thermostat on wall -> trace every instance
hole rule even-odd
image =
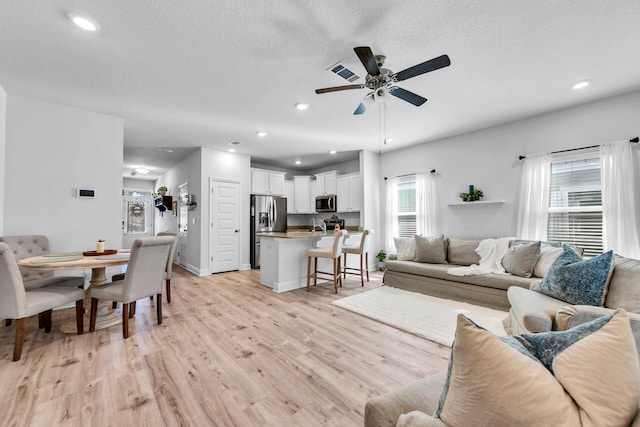
[[[82,189],[78,188],[77,191],[77,197],[80,198],[95,198],[95,190],[87,189]]]

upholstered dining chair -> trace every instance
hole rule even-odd
[[[26,331],[26,318],[39,313],[39,324],[47,333],[51,331],[52,309],[75,301],[76,305],[77,334],[83,334],[83,319],[84,311],[83,304],[84,292],[83,288],[50,285],[45,287],[30,290],[26,290],[17,263],[10,247],[5,242],[0,242],[0,295],[0,316],[9,319],[16,319],[16,331],[13,356],[13,361],[20,360]]]
[[[369,245],[370,234],[370,230],[365,229],[362,234],[358,245],[347,245],[343,246],[342,251],[344,258],[343,277],[346,279],[347,274],[356,274],[360,276],[361,282],[361,286],[364,286],[364,272],[366,272],[367,283],[369,280],[368,245]],[[347,254],[359,254],[360,268],[356,269],[351,267],[347,267]],[[363,258],[365,263],[365,267],[363,270]]]
[[[340,231],[335,234],[333,245],[327,248],[312,248],[307,251],[308,262],[307,263],[307,291],[310,291],[310,282],[313,277],[313,285],[315,286],[319,277],[322,279],[328,280],[329,278],[333,280],[334,288],[334,293],[338,294],[338,282],[342,287],[342,277],[340,269],[341,265],[342,248],[344,243],[344,231]],[[333,260],[333,273],[328,272],[318,271],[318,258],[327,258]],[[313,273],[311,270],[312,257],[314,260],[314,268]]]
[[[10,248],[16,261],[17,262],[24,258],[50,254],[50,245],[47,237],[43,235],[16,235],[14,236],[0,236],[0,242],[6,243]],[[24,269],[19,267],[24,285],[26,290],[30,290],[50,286],[79,288],[84,286],[85,278],[80,276],[54,276],[54,271]],[[5,322],[7,326],[11,326],[11,319],[7,318]]]
[[[166,231],[167,232],[158,232],[156,236],[170,236],[174,237],[174,241],[171,248],[167,262],[165,273],[166,273],[165,282],[165,288],[167,296],[167,303],[171,303],[171,281],[173,262],[175,251],[177,246],[178,238],[178,233]],[[112,281],[124,280],[125,274],[126,273],[123,273],[112,276]],[[117,304],[118,303],[114,302],[112,307],[115,309]],[[133,309],[132,308],[132,313],[130,313],[130,317],[133,313]],[[153,296],[150,297],[153,299]]]
[[[123,280],[117,281],[91,289],[90,332],[95,330],[98,301],[104,299],[122,303],[122,319],[123,337],[128,339],[129,333],[128,322],[130,305],[140,299],[155,295],[157,298],[156,302],[157,318],[158,325],[162,323],[162,285],[165,275],[166,265],[170,250],[175,238],[171,236],[156,236],[136,239],[133,244],[127,270]]]

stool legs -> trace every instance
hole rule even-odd
[[[308,257],[307,268],[307,291],[311,290],[310,289],[310,285],[311,269],[311,257]]]

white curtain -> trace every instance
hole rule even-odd
[[[417,234],[424,236],[434,236],[437,232],[437,208],[435,178],[433,174],[427,173],[418,173],[416,176],[416,228]]]
[[[385,227],[385,250],[389,253],[395,253],[395,248],[394,237],[399,236],[399,230],[397,218],[398,192],[398,181],[397,177],[392,177],[387,179],[386,184],[386,204]]]
[[[551,172],[551,158],[549,154],[530,155],[524,160],[518,213],[517,228],[517,236],[522,239],[535,240],[546,240],[547,236],[548,213],[549,201],[549,192]]]
[[[635,202],[634,154],[629,141],[617,141],[610,143],[602,144],[600,148],[603,215],[603,236],[604,250],[611,250],[620,255],[640,260],[640,246],[638,236]]]

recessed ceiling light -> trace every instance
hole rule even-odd
[[[393,142],[393,138],[385,138],[384,142],[385,144]]]
[[[295,165],[299,165],[303,162],[299,161],[301,160],[297,160],[293,163],[295,163]]]
[[[309,108],[309,104],[303,103],[296,103],[295,106],[298,110],[305,110]]]
[[[267,132],[263,131],[256,131],[256,135],[260,137],[265,137],[267,134]]]
[[[572,86],[573,89],[581,89],[586,87],[590,85],[590,80],[586,80],[577,83]]]
[[[158,151],[163,152],[169,153],[173,153],[174,151],[174,150],[166,148],[159,148]]]
[[[337,151],[336,150],[333,150],[329,151],[329,154],[333,154],[332,155],[337,153]]]
[[[83,15],[75,12],[69,12],[67,16],[75,25],[84,30],[91,32],[95,32],[100,30],[100,26],[97,21],[87,15]]]
[[[233,148],[229,148],[228,151],[233,153],[237,151]]]
[[[148,174],[150,171],[149,169],[144,166],[139,166],[141,167],[138,167],[134,170],[138,173],[144,175]]]

